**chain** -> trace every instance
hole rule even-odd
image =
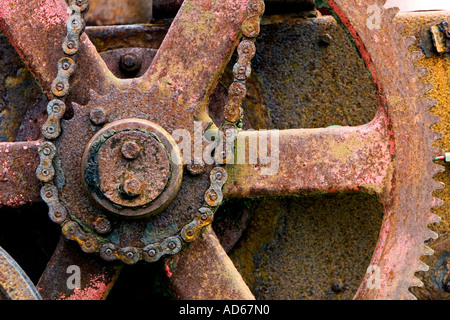
[[[75,217],[71,217],[66,209],[59,199],[58,190],[53,181],[55,176],[54,160],[57,155],[57,148],[51,141],[56,140],[61,134],[61,119],[66,111],[65,98],[69,93],[70,87],[69,79],[77,67],[75,61],[80,45],[80,37],[85,28],[84,14],[89,10],[89,0],[71,0],[70,10],[71,14],[66,23],[67,33],[62,45],[64,56],[58,62],[58,73],[51,86],[52,99],[47,106],[48,117],[42,128],[44,140],[38,151],[41,160],[36,172],[37,177],[43,184],[41,191],[41,196],[48,206],[50,219],[62,226],[62,233],[68,239],[77,241],[83,251],[89,253],[98,252],[103,259],[109,261],[118,259],[128,264],[133,264],[142,259],[151,262],[159,260],[163,255],[176,253],[180,251],[182,246],[182,240],[189,243],[199,238],[202,228],[212,223],[215,212],[223,200],[222,189],[228,177],[225,167],[217,166],[210,171],[210,186],[204,196],[206,205],[199,209],[193,220],[182,228],[179,234],[165,238],[159,243],[152,243],[141,249],[130,247],[121,248],[89,231]],[[242,126],[243,113],[242,104],[247,92],[245,84],[251,72],[251,60],[255,56],[256,50],[254,42],[260,31],[260,20],[264,10],[264,0],[249,0],[246,11],[246,18],[243,23],[242,30],[243,37],[238,47],[238,60],[233,69],[234,80],[229,89],[228,94],[229,98],[224,110],[225,122],[220,129],[221,135],[225,134],[228,138],[230,129],[241,130]],[[188,169],[193,173],[200,174],[205,168],[201,162]],[[225,164],[228,153],[220,152],[215,155],[220,159],[217,163]]]
[[[89,0],[72,0],[69,9],[71,13],[66,24],[67,33],[62,45],[64,56],[58,62],[58,73],[51,86],[51,91],[53,98],[47,105],[48,118],[42,127],[42,132],[44,139],[38,150],[40,158],[40,163],[36,172],[37,177],[43,184],[40,194],[42,199],[48,206],[50,219],[62,226],[62,231],[66,238],[77,240],[82,247],[83,251],[92,252],[96,250],[100,242],[91,234],[84,232],[77,223],[71,220],[66,208],[59,200],[58,190],[53,181],[55,177],[54,159],[57,154],[57,148],[51,141],[57,140],[61,133],[61,124],[60,122],[66,111],[65,99],[69,92],[70,88],[69,79],[76,69],[75,59],[80,47],[80,37],[85,28],[84,14],[89,10]]]

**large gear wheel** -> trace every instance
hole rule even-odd
[[[150,147],[158,146],[156,140],[166,148],[173,145],[168,136],[179,128],[194,132],[194,120],[203,122],[205,130],[212,122],[205,110],[208,99],[238,42],[248,3],[236,0],[213,2],[198,0],[183,4],[149,70],[137,80],[121,80],[112,75],[86,36],[81,37],[81,48],[77,58],[78,69],[71,80],[73,86],[65,104],[75,103],[72,111],[62,121],[62,134],[57,143],[56,170],[64,179],[55,182],[56,189],[41,191],[35,173],[39,165],[38,151],[43,149],[44,142],[0,143],[0,161],[4,168],[0,193],[0,205],[15,206],[37,202],[42,194],[51,208],[53,195],[59,193],[72,219],[72,224],[62,224],[65,237],[78,241],[84,252],[97,252],[104,258],[111,255],[127,263],[136,263],[139,255],[150,262],[154,243],[174,251],[164,261],[164,269],[175,296],[184,299],[252,299],[253,295],[220,244],[210,226],[206,226],[197,240],[182,247],[164,242],[182,229],[195,218],[211,182],[211,166],[198,176],[177,173],[176,180],[183,180],[171,190],[163,206],[149,210],[145,206],[160,195],[149,195],[152,199],[139,205],[144,220],[130,220],[119,210],[112,215],[102,214],[108,206],[98,209],[86,195],[81,182],[88,182],[87,191],[93,193],[89,180],[92,170],[80,171],[83,154],[91,156],[93,147],[113,135],[126,135],[126,141],[145,133]],[[404,39],[393,21],[398,9],[384,9],[385,0],[324,0],[316,2],[328,9],[342,25],[352,40],[370,74],[377,93],[378,113],[369,124],[353,127],[268,131],[272,138],[270,147],[277,147],[273,137],[279,137],[279,166],[273,175],[262,175],[268,164],[229,164],[225,166],[228,178],[223,188],[223,198],[296,195],[301,193],[362,191],[378,196],[384,207],[384,218],[377,246],[367,273],[356,294],[355,299],[413,299],[409,287],[422,285],[413,273],[429,268],[420,261],[420,256],[433,253],[423,242],[438,236],[426,227],[440,219],[429,211],[441,203],[431,193],[442,186],[433,179],[441,168],[430,161],[442,152],[431,146],[440,136],[429,128],[439,119],[427,113],[433,102],[423,98],[429,87],[420,82],[421,71],[413,65],[419,56],[407,52],[414,39]],[[58,0],[37,1],[25,4],[16,0],[0,0],[0,25],[45,91],[50,94],[66,26],[67,8]],[[120,264],[100,260],[96,255],[86,255],[63,238],[37,286],[44,299],[103,299],[114,283],[120,269]],[[75,292],[69,290],[63,278],[68,265],[77,265],[90,275]],[[91,112],[100,108],[104,111],[110,124],[100,129],[88,121]],[[115,231],[106,241],[98,235],[104,233],[98,222],[107,216]],[[267,132],[241,131],[238,137],[257,141],[267,137]],[[104,193],[116,206],[127,206],[113,193]],[[162,176],[157,182],[165,186],[170,177]],[[245,144],[237,147],[237,153],[247,151]],[[140,132],[131,137],[128,132],[135,129]],[[105,158],[113,163],[114,157],[108,154]],[[376,23],[368,23],[376,13]],[[132,189],[127,196],[136,197]],[[168,160],[161,165],[173,166]],[[109,241],[109,247],[99,246]],[[74,158],[80,165],[73,166]]]

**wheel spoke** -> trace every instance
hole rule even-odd
[[[62,43],[66,34],[66,23],[68,15],[67,6],[63,1],[56,0],[36,1],[6,0],[0,0],[0,25],[19,54],[45,91],[49,94],[51,84],[57,73],[57,62],[63,56]],[[88,88],[101,91],[107,86],[108,79],[114,79],[105,64],[88,38],[84,33],[81,39],[82,44],[77,59],[79,67],[71,82],[71,95],[78,97],[77,101],[85,102],[88,97]]]
[[[243,132],[238,135],[238,143],[234,163],[226,165],[229,176],[224,191],[224,198],[241,197],[270,196],[283,196],[303,193],[328,192],[364,191],[378,194],[382,194],[390,161],[389,139],[383,125],[383,116],[378,116],[375,120],[366,125],[355,127],[348,127],[317,129],[300,129],[262,132],[254,131]],[[256,152],[256,145],[266,144],[269,156],[266,161],[264,148]],[[257,156],[257,161],[251,161],[248,151]],[[276,133],[279,134],[279,146],[276,145]],[[245,163],[240,156],[246,155]],[[245,138],[247,142],[239,144]]]
[[[200,239],[194,242],[185,250],[176,255],[165,259],[165,273],[173,292],[178,299],[191,300],[250,300],[254,299],[253,295],[230,259],[220,244],[211,227],[207,227]]]
[[[0,143],[0,206],[7,206],[16,207],[41,201],[39,190],[39,182],[36,176],[36,170],[39,164],[38,147],[40,142],[15,142],[13,143]]]
[[[61,237],[61,239],[52,257],[38,283],[37,287],[43,299],[50,300],[54,300],[58,299],[65,300],[98,300],[105,299],[112,287],[119,274],[121,269],[120,265],[104,261],[97,256],[82,252],[76,243]],[[72,288],[77,285],[75,277],[78,269],[80,272],[80,288]]]
[[[197,111],[201,106],[203,113],[210,94],[218,81],[236,46],[240,35],[240,28],[244,17],[247,1],[236,0],[222,1],[193,0],[184,2],[172,24],[151,66],[140,81],[144,91],[155,86],[159,87],[162,95],[170,96],[177,92],[178,96],[178,103],[186,107],[195,105]]]

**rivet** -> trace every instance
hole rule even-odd
[[[109,248],[105,250],[105,252],[107,255],[111,255],[112,254],[112,250]]]
[[[202,220],[204,221],[208,219],[208,215],[206,214],[202,214],[201,217]]]
[[[126,254],[127,258],[131,259],[132,257],[133,259],[134,255],[132,252],[127,252]]]
[[[45,192],[45,197],[48,198],[52,198],[53,196],[53,192],[49,190]]]
[[[62,69],[64,70],[68,70],[70,66],[71,65],[67,62],[64,62],[62,65]]]
[[[215,191],[211,191],[209,195],[209,197],[212,201],[216,201],[218,198],[218,196],[216,192]]]
[[[45,147],[43,150],[44,155],[49,155],[51,153],[51,149],[49,147]]]
[[[56,84],[56,88],[58,91],[62,91],[64,88],[64,84],[60,83],[58,83]]]
[[[221,172],[217,172],[215,176],[215,177],[217,180],[221,180],[223,178],[223,174]]]
[[[68,43],[67,41],[67,46],[69,49],[73,49],[75,45],[74,42],[70,41]]]
[[[168,246],[170,250],[171,249],[172,250],[176,248],[176,243],[174,241],[170,241],[172,242],[169,242]]]
[[[194,233],[192,229],[188,229],[186,232],[186,234],[188,237],[192,237],[194,234]]]
[[[150,249],[148,252],[148,254],[150,257],[154,257],[156,255],[156,251],[154,249]]]

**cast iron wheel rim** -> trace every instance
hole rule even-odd
[[[350,159],[338,159],[324,151],[315,150],[318,158],[332,159],[338,171],[337,177],[321,185],[312,181],[294,181],[292,186],[282,179],[291,172],[282,163],[281,170],[286,170],[263,186],[257,183],[261,178],[243,173],[255,172],[253,165],[227,165],[230,178],[224,190],[225,197],[288,195],[304,192],[324,191],[331,192],[364,190],[378,195],[383,202],[385,214],[379,240],[370,265],[380,269],[379,288],[374,290],[369,284],[373,279],[373,273],[367,273],[355,297],[359,299],[404,299],[413,298],[408,289],[421,283],[414,276],[414,272],[428,269],[419,259],[422,255],[431,253],[423,241],[436,236],[426,226],[439,220],[429,211],[440,202],[431,193],[441,186],[432,177],[440,170],[439,166],[431,164],[429,159],[441,153],[431,145],[440,136],[428,128],[439,120],[425,111],[434,104],[422,98],[427,89],[416,75],[420,73],[409,59],[395,59],[400,56],[406,56],[412,40],[403,41],[393,22],[397,9],[381,9],[381,28],[375,32],[367,28],[367,14],[369,6],[383,7],[385,1],[372,1],[362,4],[355,1],[323,1],[344,25],[355,43],[371,74],[378,92],[379,112],[373,121],[365,126],[314,130],[287,130],[280,133],[281,142],[300,152],[308,142],[307,137],[313,136],[315,141],[344,143],[350,141],[358,141],[376,156],[374,160],[361,148],[354,148],[351,144],[343,145],[351,149],[357,157]],[[164,268],[177,298],[252,298],[250,291],[220,246],[212,230],[208,227],[201,239],[191,245],[190,249],[165,260]],[[77,295],[69,295],[56,288],[45,288],[49,283],[48,276],[61,260],[63,255],[70,251],[63,239],[37,287],[46,298],[104,298],[115,280],[119,267],[99,261],[94,262],[83,254],[62,260],[82,260],[81,264],[88,262],[95,271],[90,272],[90,278]],[[0,23],[8,36],[40,83],[47,91],[52,78],[42,65],[37,56],[30,55],[24,40],[11,23],[16,12],[6,10],[0,14]],[[92,44],[84,36],[82,54],[88,57],[89,65],[97,72],[76,90],[75,97],[86,87],[97,87],[98,91],[105,92],[113,85],[125,90],[132,81],[120,81],[112,76],[96,54]],[[221,7],[224,17],[233,18],[232,28],[236,33],[235,37],[222,47],[227,49],[226,59],[221,60],[218,68],[206,74],[207,80],[200,84],[208,89],[199,89],[208,97],[236,44],[245,6],[237,1],[230,1]],[[34,155],[38,142],[0,144],[3,152],[8,147],[6,160],[13,159],[20,153],[35,163]],[[20,190],[30,192],[18,200],[9,188],[1,198],[3,204],[15,205],[37,201],[31,180]],[[227,276],[222,279],[212,279],[204,274],[195,274],[195,270],[201,266],[191,260],[201,257],[204,249],[216,253],[204,262],[214,271],[221,271]],[[306,172],[318,164],[310,153],[309,166],[299,170],[300,179],[309,177]],[[53,2],[57,17],[65,17],[63,5]],[[162,54],[150,70],[157,70],[158,62],[166,63]],[[161,45],[164,49],[171,48],[171,37]],[[144,83],[138,86],[142,91],[149,90],[149,85]],[[48,54],[48,62],[54,64],[57,59]],[[361,162],[362,170],[348,165]],[[205,113],[195,113],[197,119],[205,118]],[[1,1],[4,8],[15,1]],[[230,296],[224,296],[223,284],[228,289]],[[47,41],[55,35],[54,27],[49,34]],[[80,98],[80,104],[86,104],[88,97]],[[193,101],[204,107],[202,98]],[[52,1],[47,1],[45,6],[52,9]],[[409,194],[413,194],[417,202],[410,201]],[[100,284],[104,285],[101,290],[92,290]],[[64,22],[58,21],[60,34]],[[191,95],[196,90],[183,88]],[[54,22],[43,21],[47,28]],[[185,14],[186,4],[179,11]],[[197,1],[198,6],[204,5],[202,1]],[[19,172],[24,169],[11,167]],[[102,83],[100,87],[91,84]],[[64,39],[60,36],[54,39]]]

